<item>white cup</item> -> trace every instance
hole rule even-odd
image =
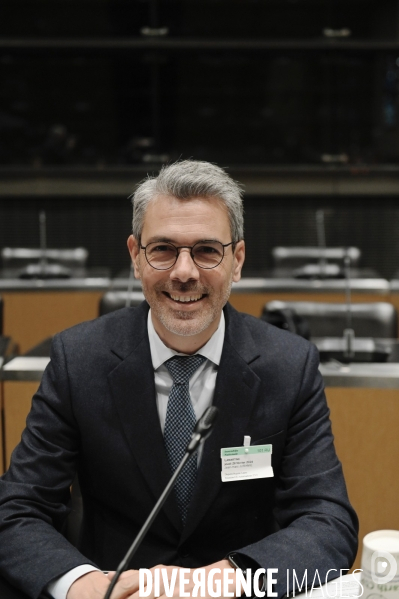
[[[364,588],[362,599],[399,599],[399,531],[393,530],[382,530],[372,532],[366,535],[363,540],[363,547],[361,565],[362,572],[361,581]]]

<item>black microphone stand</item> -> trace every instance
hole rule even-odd
[[[189,458],[198,448],[201,441],[206,439],[211,434],[214,421],[216,420],[219,410],[215,407],[209,407],[198,421],[191,439],[187,447],[186,452],[167,485],[141,529],[135,539],[128,551],[120,563],[112,580],[108,588],[104,599],[110,599],[113,590],[122,572],[126,570],[131,559],[136,552],[153,522],[159,513],[162,507],[174,486],[174,483]]]

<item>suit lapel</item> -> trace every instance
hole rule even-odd
[[[249,364],[255,360],[259,354],[252,337],[239,314],[228,305],[225,310],[226,322],[226,330],[225,341],[218,373],[213,403],[220,411],[213,433],[205,443],[201,462],[198,472],[197,484],[189,508],[186,524],[183,530],[181,542],[188,538],[210,507],[221,487],[221,468],[220,449],[226,447],[241,446],[257,395],[260,382],[258,376],[254,373]]]
[[[156,396],[153,370],[149,345],[146,320],[148,308],[140,307],[134,315],[131,330],[125,333],[131,334],[131,339],[119,340],[118,346],[112,350],[121,358],[121,362],[110,374],[108,378],[110,388],[117,410],[125,436],[143,476],[150,488],[154,496],[154,504],[161,494],[170,478],[170,470],[166,455],[163,438],[156,403]],[[163,509],[176,528],[181,530],[181,521],[176,502],[172,494],[165,504]]]

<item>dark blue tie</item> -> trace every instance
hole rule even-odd
[[[175,356],[164,363],[171,375],[173,383],[169,396],[166,415],[164,434],[164,440],[171,471],[174,472],[181,461],[184,455],[196,423],[196,418],[189,394],[189,380],[206,358],[198,354],[191,356]],[[175,482],[175,492],[183,523],[185,523],[188,508],[196,481],[197,467],[197,456],[195,452],[189,459]]]

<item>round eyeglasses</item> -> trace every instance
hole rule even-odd
[[[139,245],[144,251],[147,262],[155,269],[160,270],[167,270],[173,267],[177,261],[179,254],[179,250],[186,248],[190,250],[190,254],[193,261],[199,268],[206,269],[211,269],[216,267],[223,261],[225,248],[236,243],[233,241],[225,245],[218,241],[207,240],[198,242],[193,246],[176,246],[171,243],[159,241],[150,243],[145,246]]]

